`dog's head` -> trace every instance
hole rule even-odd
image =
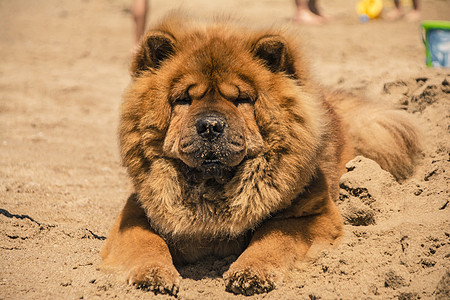
[[[311,89],[302,59],[297,48],[282,31],[254,31],[242,29],[226,23],[206,25],[171,17],[146,34],[131,66],[132,82],[125,96],[120,131],[123,160],[136,186],[152,187],[148,193],[172,203],[178,201],[172,199],[201,199],[210,185],[217,194],[207,196],[231,207],[238,202],[244,205],[253,205],[259,201],[267,201],[268,209],[262,209],[261,215],[293,196],[299,181],[309,181],[316,163],[313,158],[317,150],[321,133],[320,104]],[[195,184],[186,184],[186,177],[195,178]],[[254,197],[247,204],[245,197]]]

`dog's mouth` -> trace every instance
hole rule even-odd
[[[179,142],[177,157],[192,170],[189,173],[195,175],[193,181],[200,183],[211,182],[211,179],[222,185],[230,181],[236,172],[237,167],[243,160],[247,153],[245,139],[242,134],[237,137],[233,137],[226,131],[221,135],[209,141],[198,134],[182,136]]]
[[[203,180],[209,181],[213,179],[218,183],[223,184],[229,181],[233,177],[235,168],[226,165],[222,163],[218,157],[213,153],[208,153],[204,158],[198,170],[202,173]]]
[[[223,165],[218,158],[216,154],[212,152],[209,152],[204,155],[203,160],[201,164],[201,168],[205,168],[214,167],[218,166]]]

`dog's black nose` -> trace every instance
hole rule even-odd
[[[198,135],[208,140],[211,140],[218,137],[223,134],[226,124],[225,120],[221,117],[215,116],[207,116],[199,119],[196,124],[196,128]]]

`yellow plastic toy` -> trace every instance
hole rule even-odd
[[[358,15],[362,16],[366,15],[368,18],[373,19],[379,17],[383,9],[383,0],[362,0],[357,3],[356,11],[357,10]]]

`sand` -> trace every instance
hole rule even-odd
[[[2,0],[0,6],[0,299],[88,299],[103,298],[136,299],[167,298],[127,286],[122,278],[98,270],[99,254],[114,220],[131,190],[130,182],[120,163],[116,132],[121,95],[128,83],[128,63],[133,36],[129,0],[50,0],[42,1],[20,0],[10,1]],[[399,183],[372,161],[360,156],[349,163],[349,173],[342,178],[339,205],[346,221],[344,237],[337,248],[312,251],[309,259],[280,286],[269,294],[249,297],[237,296],[225,292],[221,275],[235,258],[220,260],[209,258],[197,264],[178,268],[182,276],[179,298],[184,299],[423,299],[450,299],[450,278],[449,115],[450,69],[427,69],[419,23],[376,21],[360,24],[354,9],[355,0],[334,0],[321,3],[325,12],[334,20],[323,26],[297,25],[312,67],[313,76],[324,85],[347,90],[383,102],[391,102],[414,114],[424,132],[424,153],[413,176]],[[151,0],[150,21],[156,20],[172,8],[190,8],[193,15],[208,15],[225,12],[237,13],[249,22],[257,24],[280,23],[289,24],[294,10],[293,1],[283,0],[250,1],[246,0],[214,1],[207,0],[175,1]],[[449,0],[423,0],[423,19],[448,19],[450,14]]]

